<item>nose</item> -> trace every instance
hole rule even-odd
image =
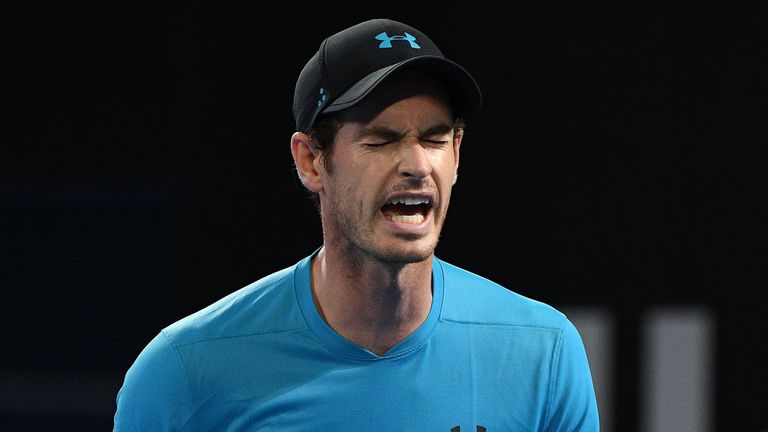
[[[414,177],[419,179],[424,178],[430,175],[433,170],[428,157],[427,151],[418,140],[407,140],[400,145],[399,175],[406,177]]]

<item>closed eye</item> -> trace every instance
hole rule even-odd
[[[366,148],[375,148],[382,147],[388,144],[392,143],[392,141],[387,141],[383,142],[371,142],[369,143],[365,142],[361,143],[362,146]]]

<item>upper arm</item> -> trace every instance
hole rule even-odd
[[[567,322],[562,332],[550,385],[548,417],[546,424],[546,431],[576,431],[595,432],[599,430],[599,421],[594,389],[586,354],[581,338],[573,324]]]
[[[129,431],[174,431],[191,430],[191,419],[193,412],[192,400],[188,380],[175,348],[165,334],[161,332],[147,346],[141,353],[126,374],[123,385],[117,396],[117,409],[114,419],[114,432]]]

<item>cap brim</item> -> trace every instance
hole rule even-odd
[[[412,68],[430,72],[443,81],[451,94],[454,102],[454,114],[460,116],[470,116],[478,112],[482,104],[482,97],[479,87],[473,77],[461,66],[445,58],[436,56],[422,56],[409,59],[375,71],[371,73],[353,85],[342,94],[331,102],[321,113],[328,113],[337,112],[352,107],[361,101],[375,88],[394,72],[408,68]]]

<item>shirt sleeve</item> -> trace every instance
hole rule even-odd
[[[593,384],[585,350],[580,336],[572,323],[568,321],[563,330],[551,380],[549,401],[548,418],[545,431],[592,432],[599,432],[599,420]]]
[[[114,432],[155,431],[160,432],[169,431],[193,431],[192,415],[194,411],[187,378],[174,346],[166,334],[161,332],[143,350],[126,374],[124,382],[117,396],[117,409],[114,419]]]

